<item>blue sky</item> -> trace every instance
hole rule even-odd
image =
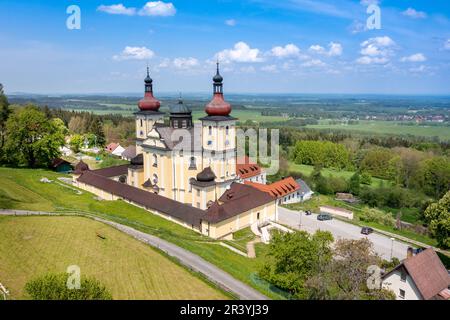
[[[136,93],[142,91],[147,61],[150,66],[156,92],[210,92],[216,58],[222,62],[222,73],[225,78],[225,91],[237,93],[371,93],[394,94],[450,94],[450,5],[447,0],[424,1],[384,0],[284,0],[264,0],[126,1],[122,0],[100,1],[93,0],[75,1],[10,1],[0,0],[0,80],[8,92],[59,93]],[[81,8],[81,30],[70,30],[66,27],[67,7],[75,4]],[[381,30],[367,30],[366,21],[370,15],[365,12],[369,4],[377,4],[381,11]]]

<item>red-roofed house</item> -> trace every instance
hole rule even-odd
[[[239,182],[242,183],[247,181],[250,182],[255,182],[265,184],[266,182],[266,174],[262,168],[257,164],[251,161],[246,155],[245,157],[241,157],[236,159],[236,173],[239,178]]]
[[[245,181],[244,183],[253,187],[259,190],[267,193],[278,200],[278,204],[285,204],[296,203],[302,201],[302,198],[300,190],[300,185],[291,177],[289,177],[284,179],[268,185],[259,183]]]
[[[437,254],[431,247],[414,256],[407,258],[399,265],[391,271],[382,277],[382,287],[391,290],[395,293],[397,300],[448,300],[450,297],[449,285],[450,287],[450,276]]]
[[[113,155],[119,156],[120,157],[125,150],[119,143],[111,143],[105,147],[105,151]]]

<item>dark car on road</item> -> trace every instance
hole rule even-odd
[[[372,228],[368,227],[363,227],[361,230],[361,234],[368,235],[372,233],[373,233],[374,230]]]
[[[317,216],[317,220],[322,221],[332,220],[333,219],[332,215],[324,213],[322,213]]]
[[[307,216],[312,215],[312,212],[310,210],[306,210],[308,211],[305,211],[305,213]]]

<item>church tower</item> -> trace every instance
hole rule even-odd
[[[141,143],[147,139],[148,135],[152,130],[156,122],[157,123],[163,123],[164,113],[160,112],[159,109],[161,105],[159,101],[153,96],[153,80],[149,74],[149,67],[147,67],[147,76],[144,81],[145,83],[145,89],[144,98],[139,101],[138,106],[141,111],[135,112],[136,120],[137,153],[142,153]]]
[[[205,110],[207,116],[200,119],[202,123],[202,131],[203,161],[204,167],[211,167],[216,177],[216,182],[222,186],[219,193],[224,192],[228,186],[236,176],[236,119],[230,115],[232,110],[231,105],[225,101],[223,91],[223,78],[220,74],[219,63],[217,63],[217,69],[216,74],[213,78],[213,98],[211,102],[207,104]]]

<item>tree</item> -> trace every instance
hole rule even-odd
[[[432,204],[425,210],[424,215],[425,219],[429,224],[429,229],[431,233],[436,239],[440,247],[446,248],[450,248],[450,190],[437,202]]]
[[[73,152],[76,153],[80,152],[80,150],[84,142],[84,138],[82,135],[76,134],[74,135],[72,135],[70,139],[70,146]]]
[[[30,281],[25,285],[25,289],[28,295],[34,300],[112,300],[112,296],[106,288],[100,282],[93,278],[81,278],[80,289],[69,289],[67,285],[68,274],[48,274],[37,278]]]
[[[350,178],[349,185],[349,192],[355,195],[359,195],[360,191],[361,178],[358,172],[357,172]]]
[[[104,146],[106,142],[105,137],[105,133],[104,133],[102,125],[100,119],[99,120],[98,118],[93,120],[88,130],[88,131],[96,136],[96,142],[97,146],[102,147]],[[133,131],[134,133],[134,128]]]
[[[441,198],[450,188],[450,160],[445,157],[435,157],[421,161],[419,168],[415,173],[413,186],[418,189],[422,190],[428,195],[432,196],[436,199]]]
[[[0,150],[3,150],[3,147],[5,143],[6,131],[6,123],[11,112],[8,100],[5,94],[4,93],[3,86],[0,82]]]
[[[371,185],[372,181],[372,177],[369,173],[365,172],[363,172],[360,177],[360,180],[361,184],[370,185]]]
[[[382,261],[373,248],[373,244],[366,238],[358,240],[340,239],[335,244],[334,258],[332,262],[332,271],[333,281],[339,290],[335,298],[341,300],[382,299],[391,299],[395,298],[391,292],[379,289],[368,289],[367,282],[369,276],[368,271],[369,266],[379,266]]]
[[[332,235],[328,232],[318,231],[312,236],[306,232],[301,231],[290,233],[283,233],[275,231],[270,242],[265,263],[261,268],[259,274],[262,278],[280,288],[288,291],[298,298],[302,299],[306,298],[308,294],[305,283],[309,278],[318,273],[321,267],[328,264],[332,257],[331,245],[333,241]]]
[[[36,107],[31,105],[23,108],[17,108],[8,119],[6,126],[6,134],[5,149],[8,156],[8,162],[17,165],[26,165],[30,167],[42,166],[47,167],[55,157],[60,156],[60,147],[64,145],[64,134],[59,123],[46,118],[45,114]]]
[[[395,155],[391,150],[384,148],[375,148],[368,151],[361,162],[360,166],[360,170],[369,173],[373,176],[385,179],[390,179],[392,176],[392,164],[391,160]]]

